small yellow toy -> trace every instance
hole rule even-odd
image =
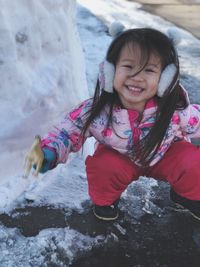
[[[42,150],[40,145],[41,141],[41,139],[39,135],[37,135],[36,134],[35,139],[30,149],[30,150],[26,156],[25,161],[25,173],[23,176],[24,178],[28,178],[29,175],[32,167],[34,164],[36,167],[36,169],[34,173],[35,176],[38,176],[38,174],[41,168],[44,158],[44,154]]]

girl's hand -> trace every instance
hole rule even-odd
[[[30,149],[30,150],[27,155],[25,161],[25,173],[23,177],[25,178],[29,178],[28,177],[33,166],[34,166],[36,170],[35,171],[34,175],[37,176],[41,169],[44,159],[44,154],[40,146],[41,139],[39,135],[35,136],[35,139]]]

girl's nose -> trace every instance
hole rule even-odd
[[[130,76],[131,79],[137,81],[143,81],[144,78],[143,77],[142,72],[137,73],[133,72]]]

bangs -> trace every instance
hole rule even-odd
[[[144,44],[141,42],[134,41],[136,42],[130,41],[124,47],[124,48],[127,47],[130,53],[130,54],[134,54],[134,55],[137,59],[138,65],[138,69],[137,69],[135,74],[137,74],[145,68],[149,61],[151,52],[149,48]]]
[[[158,59],[161,64],[161,68],[163,68],[163,64],[161,57],[157,51],[151,45],[147,45],[147,44],[143,42],[133,41],[128,41],[123,47],[120,52],[120,56],[118,58],[119,61],[121,55],[125,49],[129,51],[130,58],[133,58],[136,64],[134,67],[136,67],[135,70],[135,74],[133,75],[136,75],[142,71],[147,65],[152,63],[152,58],[158,58]],[[118,62],[117,60],[116,64]]]

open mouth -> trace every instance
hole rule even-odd
[[[144,90],[144,89],[140,87],[128,86],[127,85],[127,89],[131,92],[137,94],[139,94],[143,92]]]

